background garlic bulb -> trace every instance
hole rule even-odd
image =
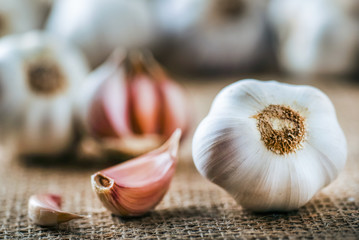
[[[290,1],[282,0],[274,0],[270,2],[269,11],[269,17],[278,39],[278,56],[280,64],[284,70],[293,73],[306,74],[339,75],[350,74],[357,71],[357,67],[359,51],[359,5],[357,0],[348,0],[344,1],[338,0],[294,0]]]
[[[28,31],[33,29],[37,29],[41,27],[45,19],[47,12],[48,5],[44,1],[38,0],[0,0],[0,37],[9,34],[20,33]]]
[[[217,72],[229,70],[243,70],[247,71],[262,64],[266,57],[268,48],[267,41],[267,28],[265,20],[265,8],[268,1],[256,0],[214,0],[178,1],[174,0],[172,1],[157,1],[156,14],[161,34],[166,37],[161,45],[168,44],[171,54],[168,54],[168,49],[164,50],[163,62],[168,62],[178,70],[179,68],[189,71]]]
[[[338,123],[333,105],[326,95],[316,88],[305,86],[296,86],[275,82],[262,82],[254,80],[242,80],[223,89],[215,99],[208,115],[200,124],[195,133],[193,141],[193,157],[195,165],[201,174],[226,190],[244,207],[254,211],[286,211],[299,208],[309,201],[315,193],[335,179],[339,172],[344,166],[347,154],[346,139]]]
[[[2,98],[0,105],[0,112],[2,123],[14,137],[15,144],[20,154],[54,154],[63,151],[71,142],[73,135],[72,123],[73,119],[73,98],[79,90],[79,85],[85,78],[89,70],[86,62],[80,52],[44,33],[35,31],[20,35],[11,35],[0,40],[0,86]]]
[[[82,93],[78,96],[78,116],[88,135],[92,135],[102,142],[104,147],[109,147],[113,150],[132,156],[147,152],[159,146],[172,134],[175,129],[180,128],[186,133],[189,126],[189,108],[187,104],[186,94],[182,87],[169,77],[149,52],[135,51],[123,52],[118,50],[103,64],[89,75],[88,79],[84,84]]]
[[[149,9],[149,2],[144,0],[75,0],[57,0],[49,17],[46,29],[50,32],[59,36],[71,42],[80,48],[85,54],[92,66],[97,66],[105,60],[116,47],[120,47],[127,48],[143,46],[149,43],[155,35],[152,16]]]

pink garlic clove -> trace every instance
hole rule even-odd
[[[131,89],[132,111],[132,117],[134,125],[134,130],[140,134],[154,134],[158,132],[160,117],[161,104],[161,100],[159,96],[159,92],[153,80],[147,76],[143,74],[138,75],[133,77],[130,84]]]
[[[158,149],[136,158],[98,172],[91,177],[92,187],[105,207],[113,213],[122,216],[139,216],[144,214],[155,208],[167,191],[175,171],[178,154],[179,141],[181,136],[181,130],[177,129],[168,141]]]

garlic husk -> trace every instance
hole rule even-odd
[[[277,51],[279,62],[283,70],[293,74],[318,75],[348,75],[357,71],[357,57],[359,53],[359,37],[358,18],[354,12],[359,10],[357,1],[348,0],[344,1],[331,0],[329,1],[318,0],[310,1],[302,1],[298,0],[290,1],[275,0],[270,2],[269,11],[269,16],[270,22],[277,36]]]
[[[61,196],[53,194],[38,194],[36,195],[32,195],[29,200],[28,205],[28,216],[35,224],[43,226],[52,226],[75,219],[83,218],[83,216],[75,214],[68,212],[61,211]]]
[[[0,0],[0,37],[11,34],[22,33],[31,30],[35,29],[39,29],[42,25],[46,16],[47,6],[40,1],[32,0]]]
[[[156,207],[156,205],[160,202],[167,191],[175,171],[178,155],[179,142],[181,135],[181,130],[177,129],[166,143],[158,149],[136,158],[101,171],[91,176],[92,187],[105,207],[113,213],[122,216],[140,216],[145,214]]]
[[[155,29],[151,13],[149,9],[149,2],[142,0],[134,0],[130,1],[124,0],[78,0],[75,2],[71,0],[59,0],[54,2],[54,6],[47,23],[46,30],[72,43],[80,48],[84,53],[93,67],[97,66],[103,62],[111,53],[116,47],[129,48],[134,48],[148,45],[152,40],[155,35]]]
[[[199,124],[193,139],[193,160],[199,172],[211,181],[225,189],[242,206],[253,211],[288,211],[297,209],[305,204],[312,198],[314,194],[334,180],[343,168],[347,157],[347,149],[346,140],[337,120],[334,107],[328,97],[318,89],[308,86],[296,86],[273,81],[267,82],[262,82],[255,80],[242,80],[226,87],[215,98],[208,116]],[[269,127],[265,125],[266,121],[270,123]],[[265,115],[270,113],[275,115]]]
[[[89,70],[86,62],[82,55],[74,48],[40,31],[34,31],[24,34],[7,36],[0,40],[0,84],[2,91],[2,100],[0,107],[2,127],[7,131],[7,135],[13,142],[18,154],[57,154],[65,150],[73,139],[73,101],[81,83],[85,78]]]
[[[159,43],[158,51],[164,62],[177,70],[179,69],[191,72],[214,72],[237,71],[249,71],[260,66],[266,60],[268,53],[268,45],[267,26],[265,18],[265,8],[268,1],[246,0],[239,0],[181,1],[160,1],[155,6],[155,12],[158,13],[159,30],[165,41]],[[167,44],[169,45],[167,50],[162,47]],[[172,30],[170,26],[174,26]]]
[[[84,84],[83,91],[78,100],[79,118],[87,133],[97,138],[105,151],[118,152],[133,156],[142,154],[160,146],[173,132],[177,128],[187,131],[189,123],[189,112],[186,99],[186,95],[181,86],[168,77],[161,68],[148,53],[133,51],[126,53],[116,50],[109,60],[92,73]]]

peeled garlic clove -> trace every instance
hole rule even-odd
[[[61,196],[53,194],[39,194],[35,195],[32,195],[29,200],[28,205],[28,213],[29,217],[35,224],[43,226],[53,226],[65,222],[69,221],[74,219],[83,218],[83,216],[67,212],[61,211]]]
[[[347,146],[345,137],[338,123],[334,107],[328,97],[318,89],[308,86],[298,86],[274,82],[262,82],[255,80],[242,80],[226,87],[215,98],[208,116],[201,122],[196,131],[193,140],[193,160],[199,172],[204,176],[230,193],[240,205],[253,211],[288,211],[297,209],[307,203],[317,192],[335,179],[343,168],[347,157]]]
[[[134,124],[134,131],[141,134],[154,134],[158,132],[160,113],[161,108],[160,107],[161,102],[158,90],[155,84],[153,84],[153,80],[143,74],[134,77],[131,81],[130,87],[131,92],[132,108],[132,116]]]
[[[2,99],[0,106],[1,124],[12,138],[19,154],[57,154],[66,150],[74,139],[73,122],[73,103],[81,82],[84,80],[89,70],[86,61],[78,50],[64,43],[41,31],[35,31],[24,34],[6,36],[0,40],[0,87],[2,91]]]
[[[105,207],[113,213],[122,216],[140,216],[155,208],[164,196],[168,189],[176,167],[179,142],[181,135],[181,130],[177,129],[166,143],[158,149],[139,157],[125,162],[99,172],[91,176],[92,187]]]

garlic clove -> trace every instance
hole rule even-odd
[[[91,130],[95,135],[105,137],[116,137],[128,134],[130,133],[130,124],[128,98],[128,94],[127,85],[123,78],[122,74],[117,69],[109,78],[105,80],[94,98],[93,102],[91,106],[88,118]]]
[[[134,77],[131,81],[130,87],[132,98],[132,116],[134,124],[135,132],[138,132],[140,134],[153,134],[158,132],[158,125],[160,113],[160,104],[161,104],[158,90],[155,84],[153,84],[153,80],[143,74]]]
[[[188,108],[188,102],[186,98],[185,99],[186,95],[178,84],[174,82],[170,81],[160,81],[159,86],[163,100],[163,118],[162,122],[163,122],[161,131],[165,136],[169,136],[177,128],[182,128],[185,134],[185,131],[188,127],[188,119],[189,115]]]
[[[167,191],[169,187],[172,178],[174,174],[177,160],[179,142],[181,135],[181,130],[177,129],[168,141],[158,149],[136,158],[101,171],[91,176],[92,187],[105,207],[113,213],[122,216],[139,216],[144,214],[154,208],[161,200]]]
[[[36,195],[32,195],[29,200],[28,205],[28,214],[30,218],[35,224],[43,226],[53,226],[65,222],[75,219],[83,218],[83,216],[67,212],[61,211],[61,196],[53,194],[38,194]]]

